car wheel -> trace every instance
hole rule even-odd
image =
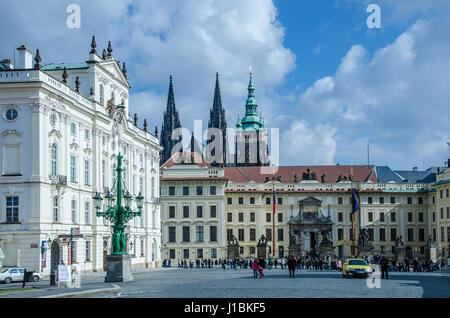
[[[6,283],[4,284],[8,284],[12,282],[12,279],[10,277],[6,277],[8,278],[5,278],[4,282]]]
[[[38,282],[39,280],[39,276],[35,275],[33,277],[33,282]]]

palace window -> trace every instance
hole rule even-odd
[[[256,241],[256,229],[252,228],[250,230],[250,241]]]
[[[250,204],[253,204],[251,205],[255,204],[255,197],[250,197]]]
[[[217,241],[217,226],[210,226],[210,241],[215,242]]]
[[[283,199],[282,201],[283,198],[282,197],[278,197],[277,200],[278,200],[278,204],[281,205],[283,204]]]
[[[243,240],[244,242],[244,229],[238,229],[238,240],[242,242]]]
[[[183,226],[183,242],[190,242],[190,227],[188,226]]]
[[[91,243],[90,241],[86,241],[86,251],[85,249],[86,255],[85,255],[86,257],[86,262],[90,262],[91,260]]]
[[[271,198],[270,197],[266,197],[266,205],[270,205],[271,203]]]
[[[230,205],[232,204],[232,198],[230,197],[228,198],[227,199],[227,204]]]
[[[233,235],[233,229],[227,229],[227,241],[231,240],[231,239]]]
[[[217,207],[214,205],[212,206],[210,206],[210,216],[211,218],[215,218],[216,216],[216,211]]]
[[[239,222],[243,222],[244,221],[243,218],[244,220],[243,213],[239,213],[238,215],[239,219],[238,218]]]
[[[203,206],[197,206],[197,218],[202,218],[203,216]]]
[[[99,101],[102,106],[104,106],[104,89],[103,84],[100,84],[99,93]]]
[[[85,160],[84,163],[84,181],[85,185],[89,185],[90,183],[90,162],[87,160]]]
[[[379,240],[381,241],[385,241],[385,230],[384,228],[380,228],[379,233],[380,237]]]
[[[408,204],[412,204],[412,197],[407,197],[407,202]]]
[[[419,231],[419,241],[421,241],[421,242],[425,241],[425,232],[423,228],[420,228]]]
[[[395,197],[390,197],[390,202],[391,204],[395,204]]]
[[[385,222],[384,212],[380,212],[380,222]]]
[[[369,222],[373,222],[373,212],[368,212],[368,220]]]
[[[418,204],[423,204],[423,197],[418,197]]]
[[[379,197],[379,204],[384,204],[384,197]]]
[[[75,136],[76,136],[76,123],[71,123],[71,134]]]
[[[282,213],[278,213],[278,222],[281,222],[279,223],[283,222],[283,214]]]
[[[57,144],[55,143],[52,144],[51,153],[51,175],[57,175]]]
[[[243,197],[239,197],[238,200],[238,204],[242,205],[244,200]]]
[[[85,129],[84,134],[85,132],[84,137],[86,141],[90,141],[90,134],[91,134],[89,129]]]
[[[170,259],[175,259],[175,249],[170,249],[169,251]]]
[[[408,212],[408,222],[413,222],[413,213],[412,212]]]
[[[372,197],[368,197],[368,204],[372,204],[373,202],[373,198]]]
[[[391,241],[395,241],[397,236],[397,233],[395,228],[391,228],[390,231],[390,235]]]
[[[18,111],[14,108],[8,108],[5,112],[5,118],[7,121],[11,121],[15,120],[18,116]]]
[[[338,214],[338,222],[343,222],[343,214],[344,213],[340,212]]]
[[[189,249],[183,249],[183,253],[184,259],[189,259]]]
[[[282,227],[281,229],[277,229],[278,235],[278,241],[283,241],[284,239],[284,235],[283,235],[284,233]]]
[[[58,222],[59,215],[58,211],[59,203],[58,197],[54,197],[53,200],[53,220],[54,222]]]
[[[424,222],[424,213],[423,212],[419,212],[418,217],[419,215],[419,222]]]
[[[71,219],[73,224],[77,223],[76,220],[76,200],[71,200]]]
[[[216,195],[216,193],[217,189],[216,186],[210,186],[210,195]]]
[[[175,218],[175,206],[169,206],[169,218]]]
[[[197,186],[196,189],[196,195],[203,195],[203,187],[201,186]]]
[[[8,223],[19,222],[19,197],[17,196],[7,196],[6,199],[6,222]]]
[[[228,213],[227,214],[227,220],[228,222],[232,222],[232,213],[230,212]]]
[[[256,213],[252,212],[250,214],[250,222],[255,222],[255,214]]]
[[[217,249],[215,248],[211,248],[211,258],[217,258]]]
[[[272,229],[268,228],[266,228],[266,237],[267,241],[272,241]]]
[[[341,205],[343,204],[343,198],[342,197],[338,197],[338,204]]]
[[[169,186],[169,194],[170,196],[174,196],[175,194],[175,186]]]
[[[86,201],[88,202],[85,202],[85,224],[91,224],[90,211],[90,202]]]
[[[183,186],[183,194],[184,196],[188,196],[189,194],[189,186]]]
[[[76,157],[74,156],[70,156],[70,178],[71,182],[76,182]]]
[[[408,241],[414,241],[414,230],[412,228],[408,228],[407,233],[408,237]]]
[[[176,242],[176,227],[172,226],[170,226],[169,229],[169,242]]]
[[[395,222],[396,220],[395,212],[391,212],[390,214],[390,218],[391,222]]]

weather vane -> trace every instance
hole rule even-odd
[[[252,74],[252,66],[249,66],[249,70],[251,76]]]

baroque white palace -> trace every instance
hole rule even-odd
[[[121,69],[119,62],[112,55],[111,43],[101,57],[97,54],[95,40],[93,36],[88,62],[67,64],[48,64],[41,67],[38,49],[33,62],[33,53],[24,46],[18,48],[18,65],[13,65],[10,60],[0,61],[0,155],[1,165],[0,188],[0,248],[4,255],[3,266],[18,266],[45,274],[62,262],[76,264],[78,271],[102,271],[105,267],[105,256],[110,253],[112,227],[109,221],[101,217],[97,217],[92,198],[97,191],[103,195],[113,186],[118,152],[123,155],[124,180],[128,191],[134,197],[141,192],[144,197],[143,215],[129,221],[126,232],[128,253],[133,255],[132,266],[153,267],[160,265],[160,247],[161,241],[159,195],[159,138],[148,132],[146,120],[142,129],[137,126],[137,116],[132,122],[129,115],[129,86],[124,63]],[[137,211],[134,198],[130,206]],[[76,234],[70,246],[71,232]]]

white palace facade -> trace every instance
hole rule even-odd
[[[105,256],[110,254],[112,227],[110,221],[96,215],[92,198],[97,191],[103,195],[113,186],[118,152],[123,155],[124,181],[129,192],[134,197],[140,192],[144,195],[143,215],[129,221],[126,232],[128,253],[132,255],[132,265],[138,267],[155,267],[160,265],[160,249],[161,241],[159,195],[159,138],[148,132],[146,120],[143,129],[137,126],[137,117],[131,120],[129,114],[129,86],[124,63],[121,69],[119,62],[112,56],[111,44],[101,58],[96,51],[95,37],[93,38],[89,60],[81,63],[40,65],[41,59],[37,50],[33,61],[33,53],[24,46],[18,48],[19,61],[15,66],[8,60],[0,61],[0,169],[0,248],[4,257],[0,262],[5,266],[18,266],[47,275],[58,264],[76,264],[78,272],[105,270]],[[72,233],[80,233],[73,238],[73,249],[71,253],[69,247]],[[133,198],[131,206],[136,211],[136,203]]]

